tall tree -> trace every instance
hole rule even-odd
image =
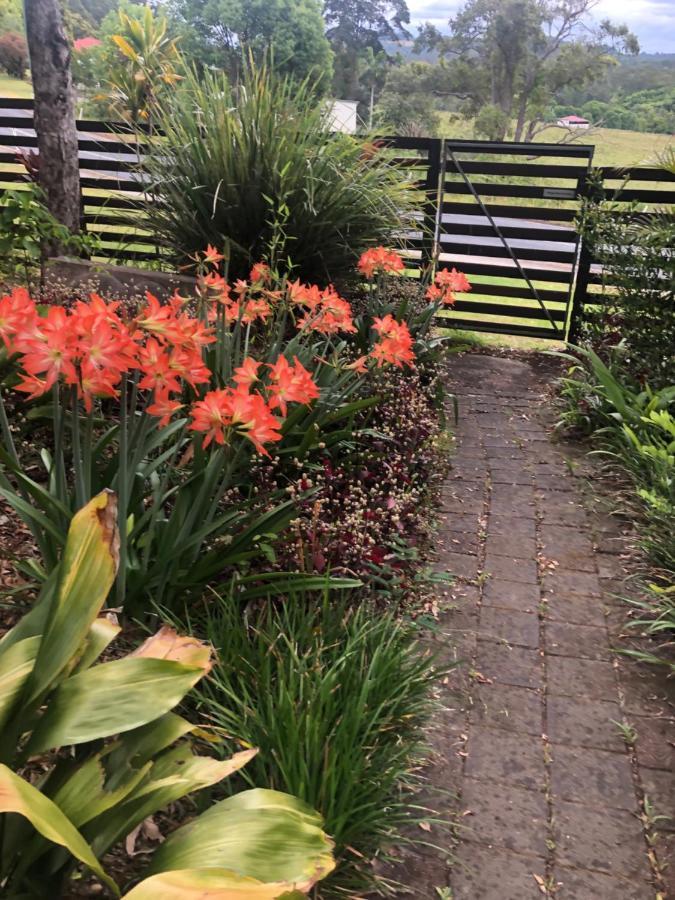
[[[315,78],[318,90],[327,90],[331,82],[333,67],[333,55],[325,33],[319,0],[168,0],[167,10],[181,37],[181,49],[187,57],[203,65],[210,65],[235,73],[239,71],[244,51],[251,51],[259,61],[272,49],[275,68],[282,73],[302,80],[307,77]]]
[[[409,35],[405,27],[410,21],[410,15],[406,0],[324,0],[324,16],[327,27],[326,33],[332,45],[336,58],[335,93],[342,98],[355,100],[362,99],[360,95],[359,75],[360,71],[359,60],[369,48],[376,54],[384,51],[382,40],[396,40]]]
[[[590,16],[596,0],[468,0],[458,14],[450,20],[450,36],[441,35],[435,27],[427,24],[420,31],[418,46],[438,51],[449,67],[454,92],[465,99],[466,113],[476,116],[476,127],[492,139],[503,140],[513,126],[515,140],[531,140],[546,118],[556,92],[569,85],[582,85],[597,78],[615,62],[612,51],[635,53],[639,51],[638,41],[626,26],[615,26],[608,19],[596,25]]]
[[[39,154],[39,181],[45,192],[47,205],[53,215],[73,233],[80,232],[80,186],[78,160],[78,146],[75,113],[75,97],[70,68],[70,45],[65,32],[62,12],[59,0],[25,0],[24,11],[34,93],[34,114]],[[49,247],[50,252],[59,252],[60,247]]]

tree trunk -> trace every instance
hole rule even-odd
[[[77,136],[75,114],[75,97],[70,68],[71,51],[65,32],[60,0],[25,0],[24,5],[26,29],[34,94],[34,114],[39,153],[39,181],[45,193],[47,206],[56,219],[63,224],[73,233],[79,233],[81,204]],[[47,249],[51,255],[58,254],[63,249],[53,245]]]

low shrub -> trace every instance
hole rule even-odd
[[[629,623],[631,628],[639,632],[641,636],[646,636],[654,641],[655,649],[628,650],[623,652],[644,662],[668,666],[671,675],[675,676],[675,586],[672,582],[663,584],[649,583],[641,596],[626,599],[633,609]]]
[[[414,815],[410,790],[416,780],[413,773],[423,748],[423,727],[433,709],[432,686],[440,674],[431,656],[421,653],[414,629],[390,613],[374,610],[367,604],[354,608],[347,597],[326,591],[316,602],[296,596],[243,608],[231,593],[212,599],[203,629],[216,650],[217,661],[209,681],[202,690],[203,709],[215,724],[261,751],[242,774],[249,786],[263,784],[294,793],[323,814],[327,829],[335,841],[338,869],[326,886],[327,894],[352,895],[371,886],[374,878],[371,862]]]
[[[631,387],[590,349],[576,348],[583,362],[574,366],[562,386],[562,395],[567,404],[560,422],[567,428],[576,427],[593,436],[605,454],[629,476],[633,483],[635,504],[641,511],[643,522],[643,545],[655,562],[669,571],[675,571],[675,541],[673,537],[672,524],[675,514],[675,385],[653,392],[647,385],[642,389]]]
[[[28,66],[28,50],[26,41],[22,34],[14,32],[6,32],[0,36],[0,70],[5,72],[12,77],[22,79],[25,77]]]
[[[595,258],[603,266],[603,276],[610,287],[602,292],[601,304],[588,314],[584,330],[585,338],[593,349],[605,356],[608,348],[613,348],[614,357],[629,378],[657,389],[673,382],[673,348],[675,344],[675,256],[672,249],[675,244],[675,221],[672,208],[644,215],[638,203],[626,209],[626,204],[602,199],[589,201],[584,204],[579,224],[583,238]]]
[[[325,112],[308,80],[300,85],[267,67],[248,63],[238,84],[232,85],[222,73],[189,74],[158,115],[157,123],[164,136],[152,143],[143,164],[151,182],[148,225],[178,264],[189,264],[191,255],[208,244],[229,246],[231,277],[243,277],[257,260],[291,261],[294,277],[325,283],[353,277],[353,268],[362,250],[391,239],[391,235],[402,230],[415,203],[400,170],[390,164],[383,154],[369,152],[359,140],[347,135],[333,135],[326,129]]]
[[[0,678],[4,687],[0,703],[0,880],[3,896],[10,898],[68,898],[80,863],[118,897],[121,891],[100,862],[109,849],[158,811],[194,791],[216,785],[255,757],[251,748],[223,761],[193,753],[200,729],[171,711],[211,668],[211,648],[192,637],[182,637],[166,626],[126,657],[98,661],[121,630],[112,616],[100,615],[118,566],[118,535],[114,494],[102,492],[73,517],[60,563],[33,609],[0,640]],[[275,898],[287,890],[305,891],[334,867],[329,841],[322,831],[320,817],[296,798],[260,788],[223,799],[187,825],[174,830],[155,853],[141,883],[125,896],[138,900],[162,896],[201,897],[205,888],[237,892],[247,886],[252,892]]]

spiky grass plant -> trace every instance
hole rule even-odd
[[[230,275],[246,275],[252,263],[264,257],[281,263],[290,258],[298,275],[305,280],[334,281],[351,271],[361,252],[369,246],[389,241],[408,219],[416,201],[401,171],[364,140],[328,132],[324,108],[319,101],[309,79],[299,84],[276,73],[271,65],[249,62],[245,62],[240,82],[233,86],[221,72],[188,73],[171,101],[158,114],[157,124],[164,136],[153,143],[143,165],[152,183],[147,211],[149,228],[177,262],[185,263],[190,255],[210,244],[230,247]]]
[[[336,842],[338,869],[322,896],[340,896],[372,886],[373,872],[370,862],[414,815],[413,772],[423,750],[422,728],[433,710],[432,688],[439,675],[433,659],[421,651],[413,627],[367,605],[355,608],[327,591],[314,603],[306,595],[266,604],[245,614],[237,600],[225,594],[212,603],[206,630],[219,659],[202,697],[215,724],[261,751],[242,775],[252,785],[264,784],[280,790],[290,790],[320,810],[326,818],[326,830]]]

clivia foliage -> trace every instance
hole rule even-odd
[[[104,488],[118,492],[121,562],[116,586],[117,602],[139,612],[149,601],[172,606],[183,593],[195,593],[229,567],[246,565],[293,518],[293,505],[280,489],[254,494],[248,476],[250,454],[289,453],[301,457],[314,448],[344,439],[344,423],[375,400],[367,396],[368,370],[413,365],[415,354],[409,326],[392,313],[371,317],[363,353],[355,359],[350,342],[358,330],[349,303],[334,290],[278,277],[265,263],[254,266],[248,279],[229,283],[219,269],[223,256],[211,246],[197,260],[200,272],[195,300],[175,296],[164,305],[151,295],[136,310],[93,294],[89,301],[40,309],[23,288],[0,297],[0,338],[13,363],[10,379],[16,409],[20,394],[37,404],[29,407],[17,438],[0,395],[0,492],[30,527],[42,560],[25,571],[43,581],[55,567],[73,512]],[[33,477],[34,464],[44,468],[46,481]],[[34,445],[45,443],[36,460]]]
[[[118,898],[121,891],[100,862],[108,850],[153,814],[196,790],[215,785],[248,763],[258,751],[250,748],[222,761],[193,752],[198,739],[215,739],[172,711],[213,666],[211,647],[192,637],[181,636],[165,626],[129,655],[100,663],[99,659],[121,630],[113,618],[101,613],[117,567],[119,539],[114,494],[103,491],[73,516],[61,560],[32,610],[0,640],[0,861],[0,886],[3,897],[42,900],[70,895],[71,878],[82,864]],[[219,801],[199,817],[174,831],[156,852],[140,883],[124,896],[135,899],[203,897],[207,887],[211,896],[262,898],[300,896],[334,868],[330,842],[321,829],[321,818],[299,799],[274,791],[255,788]]]

